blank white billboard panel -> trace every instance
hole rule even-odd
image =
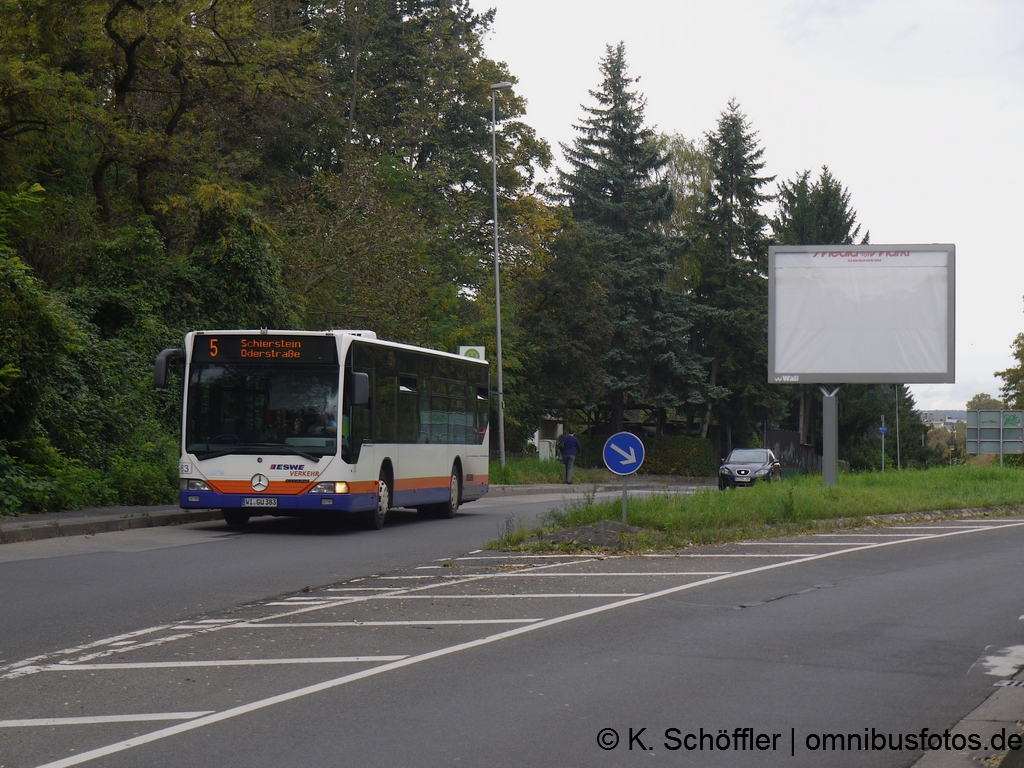
[[[769,253],[769,381],[775,383],[953,382],[954,378],[954,307],[955,251],[952,245],[923,246],[773,246]]]

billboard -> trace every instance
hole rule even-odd
[[[768,382],[774,383],[952,383],[955,379],[955,246],[951,244],[924,245],[862,245],[770,246],[769,253],[769,301]]]

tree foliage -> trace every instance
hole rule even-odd
[[[604,307],[610,332],[607,348],[597,363],[603,373],[603,386],[610,402],[612,430],[621,430],[627,402],[664,409],[675,408],[694,397],[693,385],[702,378],[702,359],[693,353],[688,339],[695,312],[687,296],[670,288],[667,283],[680,242],[661,228],[672,216],[675,201],[667,181],[656,177],[669,162],[652,129],[644,125],[645,99],[631,88],[635,80],[627,74],[624,45],[609,46],[600,64],[602,79],[600,89],[589,92],[597,104],[584,108],[585,117],[576,127],[578,135],[572,145],[562,145],[569,167],[560,173],[560,194],[587,241],[604,284]]]
[[[753,440],[764,421],[785,420],[786,401],[764,378],[768,176],[756,133],[733,101],[701,142],[653,132],[621,44],[609,47],[599,64],[601,79],[578,125],[553,197],[536,181],[552,154],[524,119],[526,101],[515,89],[490,88],[515,76],[483,51],[495,12],[476,13],[468,0],[80,0],[12,0],[0,4],[0,502],[3,511],[173,499],[180,406],[174,390],[152,391],[153,356],[197,328],[370,328],[386,338],[451,350],[461,344],[496,345],[491,162],[496,162],[507,436],[511,449],[520,447],[545,413],[582,408],[605,426],[622,427],[628,411],[641,410],[696,436],[713,426],[740,441]],[[776,237],[858,236],[848,192],[825,169],[812,185],[807,172],[782,185]]]

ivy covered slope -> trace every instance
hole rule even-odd
[[[474,12],[466,0],[401,4],[248,0],[233,3],[90,0],[68,4],[47,1],[0,4],[0,490],[0,513],[114,503],[160,502],[174,499],[180,407],[174,386],[159,394],[152,389],[152,360],[161,348],[178,345],[190,329],[372,327],[383,337],[446,348],[493,339],[492,271],[489,267],[490,175],[490,83],[514,79],[502,66],[483,57],[482,42],[493,16]],[[498,141],[502,219],[515,274],[531,271],[541,233],[552,226],[549,212],[529,196],[535,170],[549,163],[549,150],[520,119],[525,101],[511,92],[502,92]],[[507,355],[510,382],[515,382],[515,349]]]

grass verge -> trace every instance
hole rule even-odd
[[[622,547],[635,552],[847,528],[882,523],[879,516],[964,510],[1019,512],[1024,501],[1024,472],[1014,468],[963,466],[914,471],[842,475],[837,486],[823,487],[821,477],[799,477],[768,485],[727,491],[705,490],[690,496],[659,496],[628,500],[628,523],[640,530],[634,534],[622,535]],[[570,545],[554,546],[537,541],[537,537],[555,531],[581,527],[604,520],[621,520],[621,500],[597,503],[592,495],[552,512],[543,526],[531,530],[507,525],[502,537],[488,546],[493,549],[568,550]]]
[[[565,483],[565,467],[561,462],[553,460],[544,461],[534,458],[516,458],[507,460],[503,469],[497,461],[491,461],[489,467],[489,483],[493,485],[513,485],[536,484]],[[605,468],[582,468],[574,465],[573,482],[581,485],[609,482],[613,477]]]

